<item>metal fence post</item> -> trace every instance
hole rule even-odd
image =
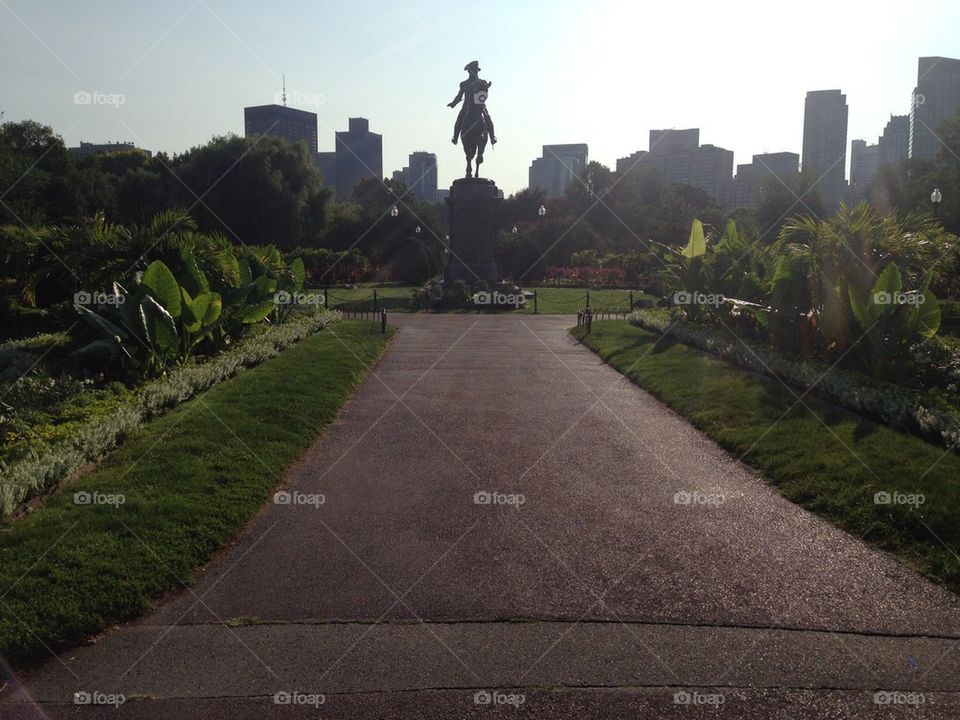
[[[589,287],[586,291],[586,307],[589,311],[590,305],[590,292]]]
[[[325,286],[323,291],[324,301],[324,307],[329,309],[328,292],[329,286]]]
[[[537,290],[534,290],[534,314],[538,314],[538,294]]]
[[[634,299],[633,290],[630,290],[629,297],[629,308],[630,312],[632,312],[634,307]]]
[[[373,293],[373,308],[375,313],[378,309],[378,299],[377,290],[378,289],[374,288]]]
[[[384,334],[386,333],[387,319],[387,313],[385,308],[380,310],[381,328],[381,333]]]

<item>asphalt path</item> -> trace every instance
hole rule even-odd
[[[271,503],[203,572],[196,586],[169,598],[154,613],[20,677],[3,694],[0,717],[258,718],[511,717],[686,717],[787,718],[960,717],[960,601],[890,558],[782,498],[762,479],[645,392],[633,386],[568,335],[571,318],[559,316],[397,315],[398,336],[337,420],[289,470],[282,489],[290,503]],[[105,703],[123,696],[122,706],[75,704],[78,691]]]

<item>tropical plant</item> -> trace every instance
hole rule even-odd
[[[280,292],[290,297],[303,288],[304,268],[299,258],[287,265],[274,246],[243,249],[239,257],[218,254],[218,265],[226,271],[219,275],[216,282],[223,292],[216,291],[199,265],[191,247],[185,244],[180,250],[176,275],[162,259],[151,262],[128,290],[118,283],[113,283],[111,293],[96,312],[83,304],[75,303],[76,312],[97,332],[97,337],[74,353],[77,360],[86,364],[96,363],[153,377],[172,362],[185,362],[201,342],[208,339],[220,347],[241,332],[243,326],[261,322],[273,313],[276,321],[286,319],[294,305],[289,302],[277,305]]]

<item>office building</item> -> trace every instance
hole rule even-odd
[[[616,172],[620,174],[627,173],[640,166],[642,160],[648,153],[644,150],[639,150],[626,157],[617,159],[616,164]]]
[[[312,158],[317,155],[317,114],[281,105],[272,104],[244,108],[245,132],[246,137],[253,137],[265,135],[279,137],[294,143],[301,142],[305,143]]]
[[[534,160],[529,169],[529,187],[543,189],[549,199],[563,196],[568,186],[585,168],[588,162],[588,144],[558,144],[556,145],[544,145],[542,157]]]
[[[393,179],[402,181],[411,192],[417,200],[433,203],[437,201],[437,158],[435,154],[423,151],[417,151],[410,154],[408,158],[408,165],[402,169],[393,173]]]
[[[618,159],[616,168],[620,172],[628,172],[633,169],[653,167],[666,182],[690,185],[703,190],[718,202],[723,198],[733,174],[733,152],[710,144],[699,145],[699,128],[678,130],[662,129],[651,130],[649,134],[649,151],[638,151],[627,157]]]
[[[699,135],[699,127],[690,129],[655,129],[649,131],[649,148],[651,153],[659,153],[664,154],[687,150],[694,150],[700,146]]]
[[[330,151],[316,153],[316,162],[317,166],[324,178],[324,183],[326,186],[336,188],[336,180],[337,176],[336,169],[336,152]]]
[[[848,115],[846,96],[839,90],[810,91],[806,95],[803,132],[802,171],[808,177],[827,208],[836,208],[845,195],[846,186],[845,173]]]
[[[869,145],[864,139],[852,140],[851,152],[850,194],[855,199],[866,199],[869,188],[880,165],[880,144]]]
[[[338,196],[345,199],[350,197],[356,184],[369,177],[383,179],[382,156],[382,135],[369,132],[369,121],[364,118],[348,118],[348,131],[339,131],[335,133],[335,154],[334,183]]]
[[[879,157],[880,165],[894,165],[908,158],[910,127],[910,119],[908,115],[892,115],[879,139]]]
[[[752,163],[738,165],[736,175],[723,194],[723,205],[729,210],[744,207],[755,207],[761,199],[765,184],[774,183],[793,188],[799,171],[800,155],[789,152],[777,152],[753,155]]]
[[[153,157],[151,151],[136,147],[133,142],[124,142],[90,143],[81,141],[79,147],[68,148],[68,152],[78,157],[83,158],[98,154],[128,152],[137,151],[145,154],[149,157]]]
[[[910,123],[909,158],[926,159],[935,157],[943,146],[938,137],[941,126],[960,112],[960,60],[940,57],[920,57],[918,64],[918,79],[911,103]]]

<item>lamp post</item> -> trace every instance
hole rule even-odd
[[[939,208],[942,201],[942,193],[938,187],[933,190],[931,194],[930,199],[934,207],[935,218],[939,218]]]
[[[390,212],[391,217],[395,218],[399,216],[399,211],[395,204],[391,209]]]
[[[539,242],[537,250],[540,252],[540,248],[543,248],[544,222],[547,212],[547,208],[542,203],[538,210],[538,214],[540,223]],[[544,263],[544,267],[546,267],[546,263]],[[540,259],[543,259],[542,255]]]

